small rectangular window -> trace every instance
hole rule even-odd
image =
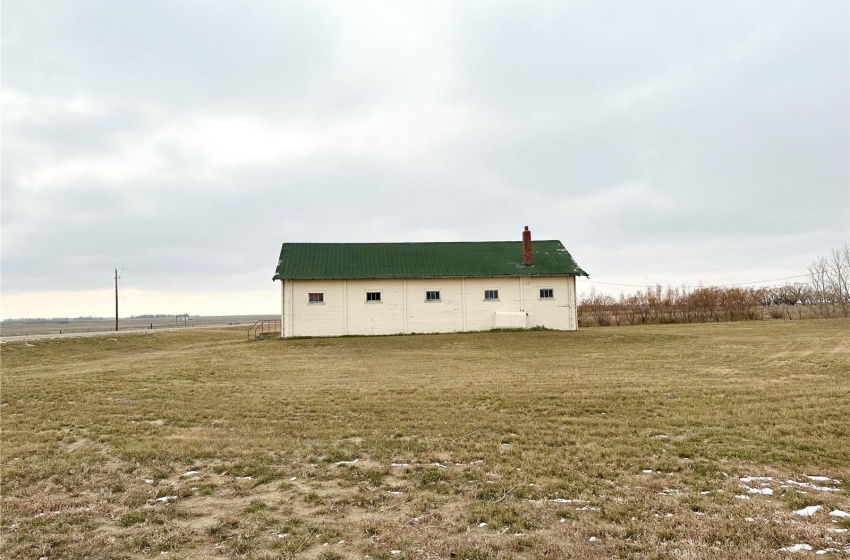
[[[366,302],[381,302],[381,292],[366,292]]]
[[[551,288],[541,288],[539,291],[540,296],[539,294],[540,299],[553,299],[554,297],[554,290]]]
[[[433,302],[440,301],[441,299],[440,295],[440,291],[426,291],[426,301]]]
[[[308,303],[313,304],[319,304],[324,303],[324,293],[318,292],[312,292],[308,294]]]
[[[492,290],[484,290],[484,299],[487,301],[495,301],[499,300],[499,290],[494,290],[490,289]]]

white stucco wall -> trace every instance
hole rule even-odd
[[[282,283],[282,336],[326,336],[477,331],[494,329],[496,312],[524,312],[528,314],[527,327],[540,326],[560,330],[573,330],[577,329],[575,277],[544,277],[540,278],[504,278],[354,280],[331,280],[325,281],[287,280]],[[485,301],[484,290],[499,290],[498,301]],[[309,303],[310,292],[324,293],[324,303]],[[381,292],[381,302],[366,302],[366,292]],[[440,291],[440,301],[426,301],[426,291]],[[540,288],[553,289],[553,298],[540,299]]]

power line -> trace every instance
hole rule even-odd
[[[4,266],[2,270],[16,270],[30,272],[36,272],[41,274],[28,276],[9,276],[10,279],[22,279],[37,278],[64,275],[90,277],[100,277],[101,275],[90,274],[77,272],[57,271],[48,271],[32,269]]]
[[[136,271],[167,272],[197,274],[225,274],[234,275],[234,270],[210,270],[188,269],[169,269],[147,268],[138,268],[128,267],[121,270]],[[241,272],[241,274],[254,274],[258,272]]]
[[[18,280],[44,278],[58,276],[71,276],[91,278],[102,278],[106,273],[98,274],[92,269],[92,273],[61,271],[47,271],[3,266],[4,277],[9,280]],[[230,270],[168,269],[146,268],[123,268],[120,270],[182,274],[225,274],[229,275],[240,274],[261,274],[257,271],[245,272],[235,272]],[[6,274],[7,270],[14,270],[32,272],[37,272],[40,274],[26,275],[22,275]]]
[[[716,284],[711,284],[712,286],[721,287],[731,287],[765,283],[807,277],[807,274],[793,276],[756,281],[736,283]],[[588,280],[582,280],[587,283],[596,284],[627,287],[631,287],[644,288],[649,286],[649,284],[628,284],[604,282]],[[696,288],[707,287],[704,285],[681,285],[677,284],[677,286],[688,288]]]
[[[47,271],[15,267],[3,267],[4,270],[16,270],[43,273],[38,275],[26,276],[8,276],[10,280],[39,278],[64,275],[95,278],[99,278],[103,275],[79,272],[61,271]],[[187,274],[223,274],[234,275],[233,270],[209,270],[187,269],[147,268],[126,267],[121,269],[121,271],[163,272]],[[793,276],[763,280],[737,283],[711,284],[718,287],[729,286],[740,286],[757,284],[787,280],[808,277],[807,273]],[[581,280],[593,284],[626,287],[643,288],[650,284],[633,284],[606,282],[591,280]],[[676,285],[688,288],[705,287],[700,285]],[[258,272],[244,272],[240,274],[255,274]]]

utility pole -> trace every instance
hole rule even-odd
[[[118,325],[118,282],[117,267],[115,270],[115,329],[116,333],[119,330]]]

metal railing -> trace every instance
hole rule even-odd
[[[281,320],[257,320],[248,330],[248,340],[259,338],[265,335],[269,335],[281,332]]]

